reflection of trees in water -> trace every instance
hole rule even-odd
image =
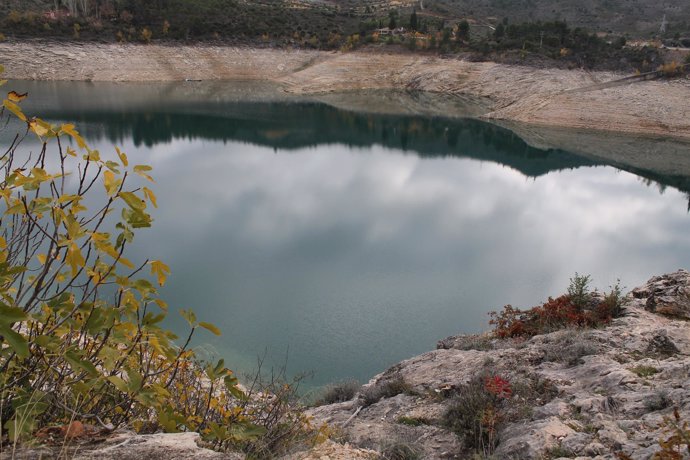
[[[422,157],[464,157],[499,163],[519,171],[526,176],[535,177],[554,171],[601,164],[588,158],[560,150],[532,148],[513,132],[495,125],[471,119],[455,119],[421,116],[366,114],[340,110],[324,103],[277,103],[193,104],[152,112],[85,112],[53,114],[54,118],[66,119],[78,121],[83,133],[90,139],[107,138],[110,142],[119,143],[131,138],[135,145],[153,146],[179,139],[203,139],[226,142],[237,141],[289,150],[335,143],[356,147],[367,147],[375,144],[416,154]],[[690,194],[690,178],[679,176],[665,176],[648,171],[614,165],[642,177],[643,183],[657,185],[661,194],[667,185]]]
[[[539,176],[550,171],[596,164],[591,160],[562,151],[542,150],[531,147],[508,130],[478,120],[431,117],[364,114],[340,110],[324,104],[312,103],[297,104],[279,103],[240,104],[207,107],[195,106],[156,112],[104,112],[60,113],[58,117],[78,121],[84,134],[90,138],[104,138],[117,143],[129,138],[137,145],[151,146],[177,139],[193,139],[198,138],[220,141],[240,141],[287,150],[333,143],[362,147],[376,144],[413,153],[423,157],[466,157],[500,163],[513,168],[528,176]]]
[[[656,187],[661,195],[663,194],[669,186],[674,188],[684,193],[688,202],[688,211],[690,214],[690,177],[684,176],[676,176],[660,175],[632,168],[628,171],[637,175],[640,182],[648,187]]]

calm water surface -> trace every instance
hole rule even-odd
[[[200,319],[214,322],[225,332],[219,339],[203,335],[196,341],[241,370],[252,370],[258,355],[267,355],[267,366],[281,364],[287,355],[288,372],[315,371],[311,386],[353,377],[364,381],[397,361],[433,348],[437,340],[452,334],[481,331],[487,327],[487,312],[507,304],[530,306],[562,292],[575,272],[591,274],[599,287],[606,288],[618,279],[631,288],[655,274],[690,266],[690,222],[686,176],[667,177],[644,171],[628,172],[567,151],[533,149],[510,131],[473,120],[365,114],[343,111],[319,103],[278,101],[253,103],[196,96],[172,103],[166,93],[143,85],[22,84],[33,93],[33,107],[51,121],[74,120],[92,144],[107,152],[115,142],[135,161],[153,165],[160,208],[154,211],[155,227],[139,233],[131,252],[167,261],[173,272],[161,294],[175,308],[195,308]],[[183,322],[174,320],[170,326],[182,332]],[[117,96],[125,93],[143,95],[128,99]]]

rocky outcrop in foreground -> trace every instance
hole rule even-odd
[[[687,452],[678,457],[658,457],[661,440],[667,440],[674,432],[668,423],[677,413],[681,423],[690,419],[690,273],[682,270],[671,274],[655,277],[628,294],[623,316],[601,329],[566,329],[525,339],[500,339],[487,335],[450,337],[439,342],[438,349],[401,362],[372,379],[349,401],[313,408],[309,412],[316,423],[327,423],[334,438],[307,452],[296,452],[284,460],[313,459],[463,459],[467,458],[524,459],[584,458],[613,459],[690,458]],[[176,435],[147,435],[122,434],[96,445],[83,446],[72,456],[83,459],[126,459],[245,458],[239,454],[222,454],[199,448],[194,432]],[[55,458],[52,450],[23,452],[16,458]],[[7,450],[0,458],[10,458]]]
[[[658,440],[670,436],[660,425],[677,407],[682,420],[690,420],[690,313],[690,273],[681,270],[675,273],[654,278],[628,295],[624,315],[603,329],[568,329],[537,336],[526,341],[500,340],[487,335],[452,337],[439,342],[438,349],[402,362],[376,377],[351,401],[313,409],[311,413],[318,420],[342,427],[346,438],[355,445],[380,449],[393,444],[410,446],[423,459],[471,458],[473,449],[491,451],[497,459],[586,458],[614,459],[618,458],[649,459],[660,449]],[[458,422],[454,433],[446,427],[460,417],[452,408],[473,411],[482,405],[481,396],[471,396],[474,389],[498,376],[510,390],[499,402],[503,420],[496,420],[494,437],[499,441],[494,451],[486,440],[466,439],[476,431]],[[491,420],[485,420],[485,432],[491,427]]]

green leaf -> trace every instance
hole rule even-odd
[[[75,351],[67,351],[65,354],[65,359],[72,367],[75,371],[80,370],[87,372],[90,376],[95,377],[100,375],[96,367],[92,363],[87,360],[82,359]]]
[[[180,315],[188,322],[190,326],[195,327],[197,326],[197,320],[196,316],[194,312],[190,310],[180,310]]]
[[[226,387],[227,392],[234,397],[242,401],[247,400],[247,396],[238,386],[238,379],[231,375],[229,375],[224,378],[224,382]]]
[[[166,315],[165,313],[161,313],[157,315],[155,315],[151,312],[147,312],[143,319],[142,324],[145,326],[154,326],[159,323],[165,319]]]
[[[0,324],[7,324],[7,325],[26,320],[28,315],[21,309],[16,307],[11,307],[3,303],[0,303]]]
[[[61,340],[54,336],[43,335],[39,335],[34,339],[34,343],[39,346],[49,351],[56,351],[62,344]]]
[[[102,309],[98,308],[94,308],[92,312],[91,311],[85,326],[88,332],[95,335],[102,330],[104,326],[106,321],[106,317],[102,313]]]
[[[231,433],[233,438],[239,441],[250,441],[259,438],[267,433],[267,429],[263,427],[249,423],[235,423],[231,428]]]
[[[150,407],[154,407],[159,400],[159,396],[153,391],[147,389],[145,390],[141,390],[136,393],[135,399],[145,406]]]
[[[205,436],[209,440],[213,440],[224,441],[230,438],[227,428],[214,422],[210,422],[208,427],[210,432]]]
[[[166,433],[176,433],[180,431],[178,428],[179,416],[177,417],[170,411],[163,410],[158,412],[158,421],[161,426]]]
[[[127,386],[129,392],[132,393],[141,390],[143,383],[143,376],[135,370],[128,370],[127,372],[129,379]]]
[[[13,330],[6,324],[0,324],[0,334],[3,338],[10,346],[17,355],[21,358],[27,358],[29,355],[29,348],[28,343],[25,337]]]
[[[111,376],[107,378],[116,388],[122,392],[127,393],[128,391],[128,386],[126,382],[121,378],[117,376]]]
[[[218,336],[222,335],[222,333],[219,328],[212,324],[207,322],[199,322],[198,325],[199,326],[209,331],[215,335]]]
[[[137,279],[133,284],[134,288],[139,292],[140,292],[142,296],[146,296],[148,293],[155,292],[155,288],[153,286],[148,280],[144,279]]]

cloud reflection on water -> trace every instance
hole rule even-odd
[[[505,166],[461,158],[425,159],[378,146],[364,148],[330,145],[287,153],[249,144],[200,141],[175,141],[136,154],[154,166],[161,209],[155,213],[155,230],[139,239],[139,247],[170,262],[174,272],[165,294],[174,304],[194,307],[225,330],[225,338],[216,346],[250,360],[267,346],[279,357],[289,346],[291,371],[316,369],[318,382],[353,376],[366,378],[397,360],[432,347],[436,339],[452,333],[478,331],[485,327],[487,311],[509,303],[524,307],[561,292],[574,272],[591,273],[600,287],[606,287],[618,278],[631,287],[651,275],[689,265],[690,241],[684,194],[670,189],[663,194],[641,183],[636,176],[610,167],[592,167],[556,172],[533,179]]]
[[[636,163],[621,162],[635,145],[627,137],[615,156],[585,149],[543,149],[532,147],[512,132],[476,120],[354,113],[322,104],[264,100],[253,104],[235,96],[219,101],[196,97],[191,85],[136,85],[21,82],[36,102],[35,111],[51,121],[74,120],[91,144],[109,153],[113,142],[122,145],[132,162],[153,164],[160,209],[154,211],[154,228],[138,234],[130,256],[160,258],[169,264],[173,273],[162,293],[173,309],[194,308],[201,319],[217,323],[225,333],[220,339],[205,336],[233,368],[250,369],[267,346],[272,363],[278,364],[289,347],[289,371],[316,370],[316,384],[352,377],[366,379],[400,359],[431,349],[437,340],[453,333],[480,331],[486,327],[486,312],[508,303],[527,307],[563,291],[574,272],[591,273],[599,286],[605,288],[619,278],[630,288],[656,274],[690,266],[690,232],[685,191],[690,191],[690,176],[677,170],[647,168],[664,157],[655,149],[650,156],[635,151]],[[593,134],[560,136],[600,148],[611,144]],[[603,165],[610,158],[641,177]],[[670,185],[661,195],[651,180]],[[676,146],[674,159],[685,158],[683,146]],[[668,146],[649,141],[642,148]]]

